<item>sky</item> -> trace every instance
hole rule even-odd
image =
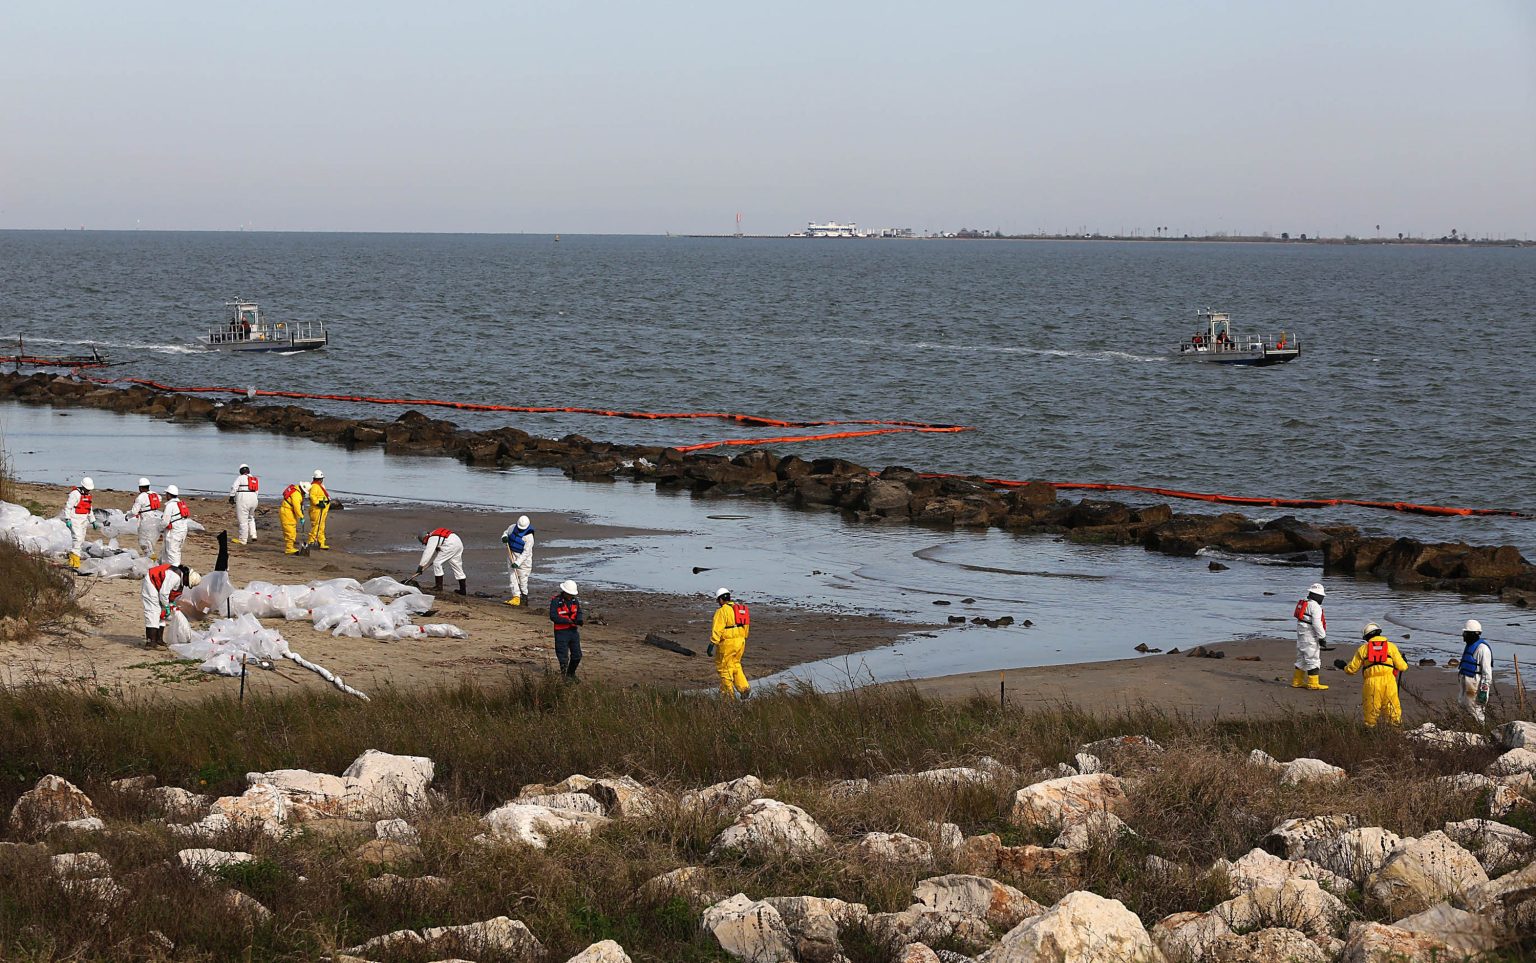
[[[157,0],[136,4],[53,0],[0,5],[0,228],[636,233],[733,232],[785,234],[815,219],[936,230],[1061,231],[1372,235],[1536,236],[1536,3],[1531,0],[1393,0],[973,2],[588,2],[273,0],[235,4]]]

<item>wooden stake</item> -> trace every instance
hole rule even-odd
[[[1519,708],[1521,715],[1524,716],[1526,712],[1526,705],[1525,690],[1521,678],[1518,659],[1518,654],[1514,654],[1513,658]]]
[[[1000,670],[999,674],[1000,694],[1000,708],[1006,709],[1006,695],[1005,672]]]

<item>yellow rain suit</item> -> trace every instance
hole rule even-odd
[[[720,691],[724,699],[735,699],[738,693],[748,693],[751,687],[740,665],[749,631],[749,625],[738,625],[734,607],[728,600],[718,607],[712,623],[711,642],[715,647],[715,665],[720,681]]]
[[[281,526],[283,531],[285,554],[297,554],[298,548],[296,544],[298,524],[303,515],[304,491],[300,485],[290,485],[283,493],[279,513]]]
[[[1373,635],[1360,645],[1352,660],[1345,667],[1346,673],[1353,674],[1363,668],[1362,702],[1364,722],[1367,727],[1374,727],[1380,714],[1385,711],[1388,722],[1394,726],[1401,725],[1401,711],[1396,674],[1409,669],[1406,661],[1396,646],[1381,635]]]
[[[317,479],[309,485],[308,495],[310,503],[310,523],[311,529],[310,538],[312,543],[323,549],[329,549],[326,539],[326,524],[330,508],[330,501],[328,493],[322,481]]]

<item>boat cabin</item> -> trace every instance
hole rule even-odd
[[[232,350],[279,350],[283,351],[306,350],[322,347],[328,342],[328,336],[323,322],[298,321],[273,323],[266,320],[256,302],[239,299],[224,304],[228,311],[225,322],[210,328],[202,343],[209,348]]]

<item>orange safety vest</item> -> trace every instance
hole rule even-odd
[[[748,607],[743,603],[733,601],[732,606],[735,626],[739,628],[749,628],[750,624],[750,616]]]
[[[76,504],[74,510],[75,514],[82,515],[86,515],[91,513],[92,497],[91,493],[82,492],[79,499]]]
[[[1305,621],[1309,598],[1303,598],[1297,604],[1294,613],[1295,619],[1299,622]],[[1326,614],[1322,611],[1320,605],[1320,618],[1324,632],[1326,632]]]
[[[258,477],[252,474],[247,474],[246,477],[248,481],[248,491],[252,493],[258,492],[259,486]]]
[[[453,535],[455,533],[451,530],[446,528],[439,528],[429,532],[429,537],[434,537],[445,538]]]
[[[1388,648],[1388,640],[1380,635],[1366,640],[1367,654],[1366,652],[1366,666],[1390,664],[1391,660]]]
[[[574,599],[562,601],[556,601],[554,627],[556,631],[573,629],[578,627],[577,618],[579,614],[579,602]]]
[[[147,576],[157,590],[163,587],[166,574],[174,567],[168,564],[162,564],[149,569]],[[182,589],[178,588],[171,593],[171,602],[176,601],[182,593]]]
[[[190,518],[190,512],[189,508],[185,502],[177,497],[175,504],[179,517],[172,517],[167,520],[166,529],[171,528],[176,522],[185,520]]]
[[[303,495],[301,490],[297,484],[291,484],[283,491],[282,499],[284,503],[289,502],[296,493],[299,497],[299,501],[302,502]]]
[[[161,497],[158,493],[152,492],[147,492],[149,508],[152,511],[159,511],[162,507],[162,502]]]

